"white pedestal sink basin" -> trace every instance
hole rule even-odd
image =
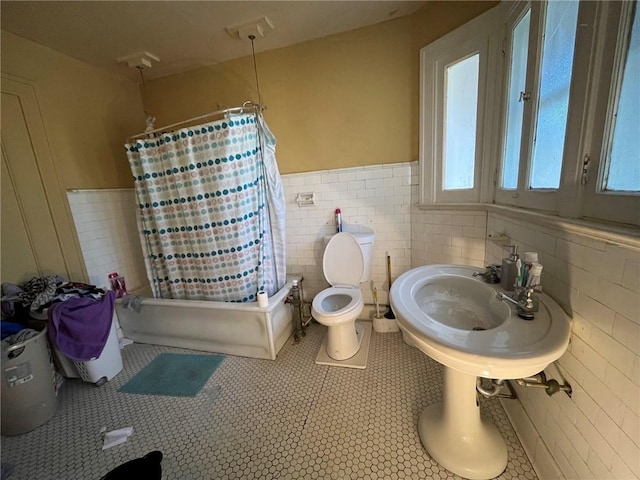
[[[494,424],[481,416],[476,391],[476,377],[503,379],[515,379],[534,375],[559,358],[567,349],[570,333],[570,320],[557,303],[543,293],[539,295],[540,307],[533,320],[523,320],[516,315],[516,305],[496,299],[496,292],[501,291],[500,286],[485,283],[473,277],[478,268],[452,265],[430,265],[413,269],[403,274],[393,283],[390,294],[390,302],[405,340],[444,365],[444,394],[443,403],[428,406],[421,414],[418,427],[422,443],[433,458],[450,471],[466,478],[475,479],[488,479],[497,476],[506,468],[507,460],[506,444]]]

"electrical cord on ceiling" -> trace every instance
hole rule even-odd
[[[145,84],[145,81],[143,73],[143,68],[144,67],[140,66],[135,67],[138,69],[140,74],[142,85],[143,87],[147,86]]]

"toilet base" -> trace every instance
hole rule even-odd
[[[359,340],[359,348],[356,354],[344,360],[337,360],[329,356],[327,352],[328,336],[324,339],[321,345],[317,356],[315,360],[315,364],[343,367],[361,369],[365,369],[367,365],[371,339],[372,325],[370,322],[356,322],[355,325]]]
[[[353,321],[350,322],[328,326],[326,347],[327,353],[332,359],[341,361],[346,360],[352,357],[359,351],[362,339],[362,329]]]

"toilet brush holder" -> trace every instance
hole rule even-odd
[[[379,333],[383,333],[398,332],[399,330],[398,324],[396,319],[389,319],[382,315],[373,315],[373,328],[375,332]]]

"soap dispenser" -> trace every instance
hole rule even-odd
[[[501,287],[507,291],[513,291],[517,275],[518,275],[516,263],[520,257],[517,252],[518,246],[516,245],[510,245],[511,251],[510,255],[502,259],[501,274]]]

